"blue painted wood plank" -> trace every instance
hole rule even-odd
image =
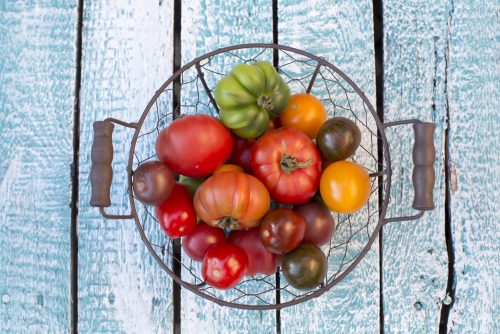
[[[436,128],[434,138],[436,150],[435,170],[436,174],[434,193],[435,209],[425,214],[423,218],[413,222],[393,223],[383,228],[383,283],[384,327],[387,333],[425,333],[438,331],[443,298],[446,292],[447,272],[447,254],[445,242],[444,223],[445,218],[444,205],[444,132],[446,125],[445,84],[446,23],[448,10],[447,1],[424,1],[416,4],[399,1],[384,1],[384,118],[386,122],[396,120],[416,118],[426,121],[435,122]],[[412,213],[413,189],[411,181],[411,173],[413,166],[411,155],[414,135],[411,126],[404,126],[387,131],[391,155],[393,175],[391,198],[388,210],[388,216],[400,216]]]
[[[219,48],[237,44],[257,42],[272,43],[272,9],[270,1],[264,0],[245,2],[235,0],[229,1],[211,1],[205,0],[197,3],[190,1],[182,1],[182,62],[186,63],[196,57]],[[182,289],[182,305],[181,321],[182,331],[186,333],[195,333],[201,329],[205,333],[276,333],[275,322],[275,311],[247,311],[218,306],[212,302],[205,300],[189,291]],[[183,85],[182,91],[182,105],[193,105],[198,99],[195,83]],[[226,58],[213,58],[212,67],[229,71],[232,65],[241,61],[234,57]],[[215,83],[221,77],[206,71],[206,78],[210,87],[214,87]],[[183,107],[182,113],[209,112],[199,104],[198,109]],[[199,266],[192,264],[187,255],[183,255],[183,259],[186,266],[192,266],[200,278]],[[256,292],[264,288],[260,285],[250,287],[245,291]],[[209,102],[201,86],[199,86],[203,102]],[[190,81],[188,77],[193,77],[197,73],[193,71],[186,75],[185,81]],[[272,62],[272,53],[265,53],[268,57],[267,61]],[[244,57],[249,55],[244,51],[236,53]],[[189,273],[184,269],[182,277],[189,277]],[[274,291],[269,298],[274,300]],[[255,299],[248,301],[255,303]]]
[[[92,122],[112,117],[128,121],[137,121],[155,91],[172,73],[173,2],[169,1],[133,2],[116,0],[112,1],[85,1],[83,28],[83,64],[81,102],[80,190],[79,239],[79,266],[78,270],[79,288],[79,317],[78,330],[82,333],[100,333],[104,332],[123,333],[172,333],[172,316],[171,281],[151,257],[136,230],[135,223],[130,220],[105,220],[99,214],[97,209],[89,207],[90,191],[89,173],[90,169],[90,150],[93,138]],[[112,187],[112,206],[110,212],[125,213],[129,212],[127,189],[126,167],[132,135],[131,130],[116,126],[114,133],[114,177]],[[144,152],[147,147],[139,147],[138,151]]]
[[[70,259],[71,193],[72,131],[73,117],[76,44],[76,1],[42,1],[35,2],[0,2],[0,151],[0,270],[0,332],[5,333],[24,332],[41,333],[59,333],[70,332]]]
[[[371,1],[360,1],[356,2],[339,0],[333,1],[317,0],[313,1],[278,1],[278,39],[281,44],[294,46],[323,57],[345,72],[365,93],[375,107],[375,79],[373,45],[373,25]],[[366,256],[354,270],[342,281],[319,298],[281,311],[283,333],[373,333],[379,331],[379,285],[378,238]],[[370,130],[376,132],[375,120],[362,107],[360,98],[354,93],[348,94],[354,113],[340,107],[350,108],[343,89],[333,81],[324,81],[319,75],[311,92],[323,99],[330,116],[337,115],[345,116],[355,120],[355,115],[367,121],[368,128],[358,123],[362,132],[362,145],[377,156],[377,140],[370,135]],[[357,234],[352,243],[348,243],[348,257],[353,258],[366,244],[369,235]],[[359,149],[355,158],[366,168],[377,169],[376,162],[366,151]],[[330,275],[338,269],[342,259],[344,249],[339,247],[337,251],[333,251],[329,259]],[[349,223],[339,226],[333,238],[335,244],[347,240],[350,234]],[[368,206],[353,217],[354,230],[369,221]],[[370,201],[370,209],[376,211],[378,200],[376,194]],[[377,215],[371,218],[370,231],[374,231]],[[292,85],[295,93],[305,89],[299,85]],[[333,99],[338,107],[330,102],[329,97]],[[279,63],[287,63],[286,56]],[[329,79],[327,72],[321,72]],[[327,84],[330,90],[330,96],[326,88]],[[286,284],[284,279],[282,285]]]
[[[500,212],[499,198],[500,188],[500,152],[499,147],[500,111],[500,5],[498,1],[484,1],[455,1],[448,7],[447,24],[447,84],[446,88],[449,116],[449,130],[451,199],[450,203],[451,219],[455,256],[455,299],[448,322],[448,333],[500,333],[498,321],[500,314],[500,228],[499,222]]]

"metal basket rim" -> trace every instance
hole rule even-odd
[[[383,224],[389,200],[391,185],[391,164],[388,144],[383,125],[372,105],[364,93],[346,74],[325,59],[310,53],[290,46],[268,43],[247,43],[220,48],[198,57],[184,65],[174,73],[163,83],[150,100],[136,125],[132,140],[127,168],[129,201],[131,208],[131,215],[134,219],[138,231],[149,252],[164,271],[178,284],[199,296],[222,306],[227,306],[240,309],[255,310],[273,310],[293,306],[324,294],[345,277],[356,267],[370,249]],[[372,115],[377,125],[378,134],[382,140],[383,150],[383,158],[386,164],[386,188],[382,205],[379,209],[379,219],[373,232],[364,248],[342,273],[333,280],[312,293],[284,303],[261,305],[252,305],[242,304],[221,300],[199,290],[199,286],[184,281],[169,268],[160,257],[147,237],[138,216],[132,190],[132,169],[134,158],[135,147],[144,121],[157,99],[172,82],[188,69],[206,59],[225,52],[248,48],[263,48],[293,52],[312,59],[334,71],[344,79],[355,91],[360,96]]]

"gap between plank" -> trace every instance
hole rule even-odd
[[[82,47],[83,43],[82,39],[83,21],[83,0],[78,0],[77,9],[76,53],[75,58],[76,65],[75,70],[75,81],[74,92],[75,90],[73,117],[73,155],[71,167],[71,181],[72,185],[71,196],[71,215],[70,238],[71,249],[70,292],[71,298],[70,321],[70,332],[74,334],[78,333],[78,237],[77,233],[78,217],[79,181],[79,157],[80,135],[80,97],[82,70]]]
[[[173,39],[173,71],[174,73],[181,68],[181,20],[182,16],[181,4],[181,0],[174,0]],[[181,286],[172,279],[173,285],[172,297],[173,299],[173,333],[177,334],[181,334]],[[173,116],[174,120],[180,117],[181,82],[180,81],[180,76],[173,81],[173,100],[172,98]],[[175,239],[173,243],[173,253],[172,266],[174,274],[181,278],[181,264],[182,259],[180,239]]]
[[[384,123],[384,92],[383,88],[384,82],[383,44],[383,9],[382,0],[373,0],[373,14],[374,36],[374,51],[375,63],[376,85],[376,104],[377,114],[381,122]],[[381,228],[379,234],[379,308],[379,328],[380,334],[384,334],[384,315],[383,292],[383,228]],[[379,162],[378,167],[379,173],[383,167],[383,143],[380,137],[380,132],[378,129],[377,150],[377,157]],[[378,182],[379,191],[378,192],[378,197],[379,209],[383,204],[383,179],[379,177]]]
[[[448,22],[448,34],[446,42],[445,55],[445,68],[444,87],[447,125],[445,130],[444,147],[444,156],[445,186],[445,238],[448,257],[448,277],[445,298],[450,298],[450,302],[446,304],[443,301],[442,305],[440,317],[439,333],[447,333],[449,315],[455,299],[455,271],[454,267],[455,263],[455,256],[453,246],[453,238],[451,226],[451,197],[450,170],[450,145],[449,141],[450,123],[450,115],[448,93],[448,81],[449,59],[450,42],[451,34],[450,30],[454,8],[454,5],[452,1],[452,7],[449,13]]]

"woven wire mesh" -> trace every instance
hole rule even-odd
[[[292,94],[304,92],[308,90],[322,101],[330,117],[335,116],[347,117],[357,124],[362,134],[361,144],[354,156],[348,159],[362,165],[371,176],[371,194],[367,205],[359,211],[349,215],[333,213],[336,225],[334,234],[330,242],[321,248],[328,258],[328,272],[323,283],[315,289],[308,291],[297,290],[289,285],[282,275],[260,275],[245,278],[239,285],[229,290],[218,290],[204,284],[201,275],[201,263],[191,260],[187,255],[175,256],[174,242],[164,234],[155,216],[153,208],[145,205],[134,199],[133,205],[136,209],[136,221],[145,233],[143,239],[165,270],[186,287],[201,296],[224,305],[241,308],[268,309],[285,307],[304,301],[319,295],[332,287],[354,268],[371,246],[374,234],[378,231],[388,197],[379,203],[379,186],[387,193],[389,171],[383,160],[378,160],[378,144],[383,143],[383,153],[388,154],[386,140],[378,135],[378,130],[382,131],[371,106],[367,100],[339,71],[327,62],[290,48],[285,49],[269,45],[256,45],[251,47],[228,49],[198,59],[183,68],[158,91],[143,115],[133,150],[132,171],[147,160],[156,160],[155,144],[158,133],[177,117],[190,114],[207,114],[217,117],[218,111],[212,96],[217,81],[230,72],[235,64],[261,61],[273,62],[273,54],[277,53],[279,63],[278,72],[290,87]],[[173,273],[173,267],[176,262],[181,268],[180,276]],[[173,108],[174,96],[178,96],[179,103]],[[280,302],[276,303],[278,293]]]

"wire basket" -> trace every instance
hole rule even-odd
[[[148,250],[164,271],[183,287],[202,297],[222,305],[245,309],[278,309],[303,302],[320,295],[333,287],[354,269],[370,248],[382,226],[388,222],[418,219],[427,210],[433,209],[434,163],[435,156],[433,138],[434,124],[412,119],[382,124],[373,107],[364,94],[351,79],[336,67],[324,59],[299,49],[273,44],[246,44],[219,49],[195,59],[176,71],[158,90],[149,102],[139,121],[130,123],[111,118],[94,123],[94,143],[92,149],[92,168],[91,173],[92,193],[91,206],[99,207],[102,215],[108,219],[134,219],[138,230]],[[213,97],[213,91],[217,81],[230,72],[235,64],[260,61],[274,60],[278,72],[289,86],[292,93],[309,92],[320,98],[330,116],[344,116],[355,122],[361,130],[362,136],[361,143],[355,154],[349,160],[359,163],[367,170],[371,178],[371,194],[366,207],[351,215],[333,213],[336,224],[336,230],[330,242],[321,248],[328,258],[328,272],[322,284],[315,289],[308,291],[297,290],[289,285],[281,274],[279,267],[276,274],[265,276],[246,277],[239,285],[229,290],[218,290],[204,284],[201,274],[201,263],[193,261],[180,251],[180,240],[172,240],[165,235],[152,212],[153,208],[145,205],[135,199],[132,189],[132,175],[139,165],[149,160],[156,160],[155,142],[159,132],[175,119],[183,115],[194,114],[207,114],[218,117],[218,108]],[[413,208],[420,212],[412,216],[386,218],[386,211],[390,199],[391,177],[390,153],[385,131],[388,127],[413,123],[415,138],[413,149],[413,173],[414,197]],[[128,197],[132,211],[126,215],[108,215],[104,208],[111,206],[110,191],[112,179],[111,163],[113,156],[112,132],[114,127],[113,123],[134,129],[127,168],[128,180]]]

